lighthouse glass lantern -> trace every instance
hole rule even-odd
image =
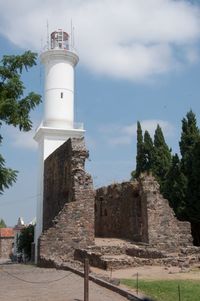
[[[57,31],[55,31],[51,33],[51,49],[69,49],[69,37],[68,33],[65,32],[60,29]]]

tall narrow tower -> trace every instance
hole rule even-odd
[[[60,29],[53,32],[50,37],[50,48],[43,52],[40,57],[41,61],[44,65],[45,72],[44,105],[44,118],[41,124],[37,130],[34,138],[38,144],[39,148],[39,163],[38,186],[37,215],[37,220],[35,233],[36,257],[37,259],[37,251],[38,239],[42,233],[43,223],[43,182],[44,160],[57,148],[69,138],[84,136],[83,124],[74,124],[74,70],[79,59],[77,54],[71,44],[69,34]]]

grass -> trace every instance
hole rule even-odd
[[[143,293],[147,296],[152,298],[153,300],[160,301],[200,301],[200,281],[194,280],[165,280],[159,281],[155,280],[151,281],[145,280],[139,280],[139,291]],[[136,288],[136,280],[130,279],[123,279],[122,278],[121,283],[127,286],[132,288]],[[178,287],[180,284],[180,300],[179,297]]]

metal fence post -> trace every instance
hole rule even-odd
[[[89,262],[88,258],[85,258],[84,265],[84,301],[89,301]]]
[[[139,275],[137,271],[136,278],[136,290],[138,296],[139,284]]]
[[[178,285],[178,293],[179,301],[181,301],[181,292],[180,285]]]

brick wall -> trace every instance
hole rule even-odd
[[[85,172],[85,161],[88,156],[88,151],[86,150],[83,138],[74,138],[69,140],[62,145],[45,160],[44,169],[44,178],[43,217],[43,233],[39,240],[39,262],[46,260],[59,258],[63,260],[68,259],[73,257],[74,249],[78,247],[85,247],[89,244],[94,244],[94,193],[92,179],[90,175]]]

